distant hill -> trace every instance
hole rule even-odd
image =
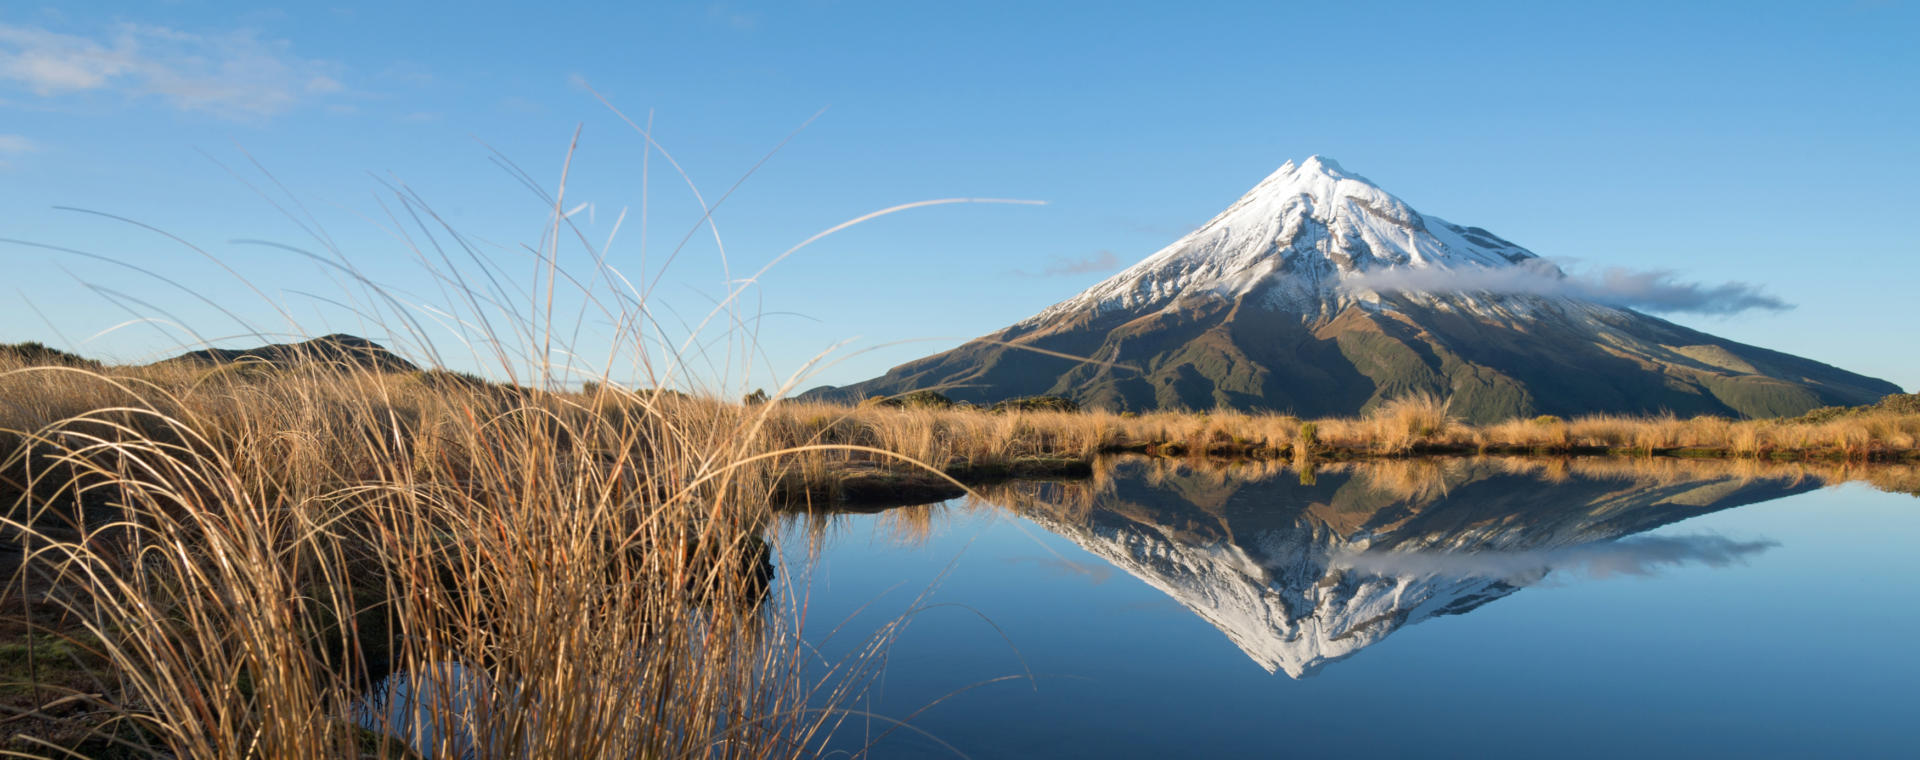
[[[27,366],[62,366],[93,370],[102,366],[98,361],[86,358],[73,353],[53,348],[37,342],[30,341],[20,343],[0,344],[0,359]]]
[[[1024,321],[949,351],[895,367],[885,375],[848,386],[814,388],[805,397],[848,402],[933,388],[954,400],[983,405],[1021,396],[1062,396],[1087,407],[1127,410],[1230,408],[1318,416],[1357,415],[1395,397],[1425,392],[1451,400],[1452,414],[1476,423],[1543,414],[1623,413],[1773,417],[1800,415],[1818,407],[1868,404],[1902,389],[1894,384],[1796,356],[1730,341],[1624,308],[1568,296],[1462,290],[1381,292],[1365,286],[1383,276],[1418,282],[1565,277],[1552,264],[1486,230],[1422,214],[1360,176],[1317,156],[1297,165],[1289,162],[1208,223],[1130,268]]]
[[[418,372],[419,367],[369,340],[348,334],[332,334],[297,343],[268,345],[249,349],[206,349],[187,353],[162,361],[168,363],[225,364],[248,360],[265,362],[277,367],[288,367],[313,363],[335,364],[387,372]]]

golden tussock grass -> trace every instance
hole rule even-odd
[[[859,431],[851,437],[871,445],[884,445],[936,464],[999,462],[1025,457],[1090,457],[1093,453],[1134,450],[1173,454],[1276,457],[1314,452],[1339,456],[1393,456],[1421,453],[1532,452],[1546,454],[1618,452],[1732,456],[1861,459],[1899,459],[1920,454],[1920,414],[1870,410],[1826,420],[1736,420],[1720,417],[1589,415],[1566,420],[1548,415],[1473,426],[1450,415],[1447,403],[1429,394],[1420,394],[1386,402],[1362,417],[1301,420],[1295,416],[1236,412],[1117,414],[1105,411],[988,413],[975,409],[895,408],[875,405],[854,407],[784,401],[774,416],[786,422],[770,423],[788,444],[811,440],[846,440],[848,428]]]
[[[26,552],[9,590],[105,665],[97,692],[36,685],[46,699],[110,714],[112,733],[89,739],[179,757],[348,757],[394,753],[363,733],[368,688],[387,673],[433,674],[452,662],[486,677],[479,706],[423,705],[463,719],[482,756],[609,757],[698,754],[743,757],[795,755],[823,722],[799,682],[790,622],[768,610],[768,482],[749,421],[738,407],[667,396],[588,399],[534,392],[486,393],[430,386],[415,376],[323,369],[275,372],[268,380],[235,380],[214,369],[152,368],[101,374],[62,369],[17,369],[0,373],[0,412],[11,444],[0,468],[9,495],[3,527]]]

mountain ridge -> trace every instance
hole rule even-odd
[[[1385,272],[1433,275],[1507,273],[1550,279],[1566,276],[1540,256],[1489,231],[1426,215],[1330,159],[1316,157],[1282,166],[1205,224],[1123,271],[1002,330],[851,386],[813,388],[806,397],[845,402],[930,388],[975,404],[1033,395],[1058,395],[1087,406],[1124,411],[1225,408],[1316,416],[1360,414],[1394,397],[1423,392],[1454,400],[1453,413],[1475,423],[1542,414],[1627,413],[1765,417],[1797,415],[1821,406],[1864,404],[1901,389],[1893,384],[1780,352],[1730,341],[1626,308],[1558,294],[1373,289],[1365,276]]]

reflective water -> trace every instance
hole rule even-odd
[[[1539,756],[1910,756],[1916,745],[1911,722],[1920,711],[1920,500],[1847,479],[1912,490],[1912,469],[1843,470],[1731,463],[1461,460],[1339,465],[1304,474],[1274,465],[1210,469],[1160,461],[1117,461],[1088,483],[1021,484],[990,494],[991,500],[794,521],[785,560],[822,663],[850,663],[875,634],[898,622],[876,676],[835,736],[834,749],[880,757]]]

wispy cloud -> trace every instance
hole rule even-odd
[[[1038,272],[1022,270],[1014,270],[1013,274],[1031,277],[1059,276],[1110,271],[1119,267],[1118,257],[1111,251],[1102,250],[1090,256],[1077,259],[1055,256],[1044,269]]]
[[[1639,271],[1613,267],[1594,273],[1570,274],[1546,259],[1532,259],[1510,267],[1479,267],[1456,269],[1392,269],[1363,273],[1341,283],[1350,291],[1438,293],[1475,292],[1570,297],[1648,311],[1726,315],[1753,309],[1784,311],[1794,306],[1748,283],[1730,282],[1713,285],[1681,281],[1677,273],[1669,270]]]
[[[36,142],[24,136],[15,134],[0,134],[0,171],[11,167],[11,159],[16,156],[37,151],[40,147]]]
[[[285,40],[264,39],[248,29],[203,35],[159,26],[120,24],[98,38],[56,32],[37,27],[0,24],[0,84],[10,84],[44,99],[90,92],[112,92],[138,98],[157,98],[178,109],[246,119],[276,116],[307,100],[340,94],[345,90],[335,64],[298,57]]]
[[[1651,575],[1663,567],[1699,564],[1716,568],[1744,562],[1750,557],[1779,546],[1778,542],[1768,540],[1738,541],[1715,535],[1684,535],[1676,536],[1647,536],[1545,550],[1509,552],[1410,552],[1396,551],[1349,553],[1332,558],[1335,567],[1388,576],[1427,575],[1455,578],[1488,578],[1527,585],[1553,571],[1581,573],[1598,578],[1620,575]]]

